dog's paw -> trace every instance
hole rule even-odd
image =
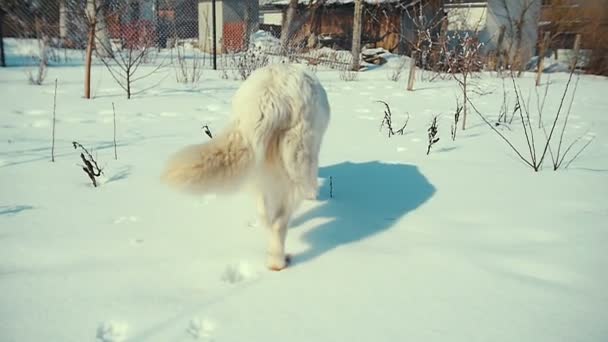
[[[284,269],[288,266],[291,261],[291,257],[290,255],[287,255],[283,256],[270,256],[269,259],[268,264],[268,268],[273,271],[280,271]]]

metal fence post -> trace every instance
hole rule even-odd
[[[4,44],[3,37],[4,39],[3,32],[4,16],[4,12],[0,7],[0,66],[5,67],[6,67],[5,55],[4,50]]]
[[[212,0],[212,33],[213,45],[212,43],[213,49],[213,69],[217,71],[217,56],[216,35],[217,35],[216,28],[216,0]]]

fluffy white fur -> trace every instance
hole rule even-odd
[[[323,136],[329,123],[330,111],[326,93],[315,75],[298,66],[285,64],[275,64],[256,70],[242,85],[233,98],[232,109],[234,117],[231,123],[221,134],[205,144],[190,146],[177,153],[169,162],[163,177],[164,181],[185,190],[199,193],[237,190],[246,184],[250,184],[256,193],[260,218],[271,231],[268,266],[274,270],[280,270],[288,265],[284,248],[287,226],[292,215],[302,199],[314,199],[317,194],[318,157]]]

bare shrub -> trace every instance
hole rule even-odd
[[[238,53],[232,54],[233,61],[235,68],[236,78],[243,80],[245,80],[256,70],[265,66],[269,64],[269,58],[267,54],[263,51],[261,47],[257,48],[253,47],[242,53]]]
[[[398,135],[403,135],[406,127],[409,121],[409,114],[404,124],[401,128],[396,131],[393,128],[392,113],[390,107],[386,102],[382,101],[376,101],[376,102],[384,104],[385,107],[384,116],[380,126],[380,130],[386,126],[389,138],[393,135],[400,134]]]
[[[79,148],[83,151],[80,153],[80,157],[84,164],[85,165],[80,165],[91,181],[94,187],[99,186],[96,179],[103,174],[103,170],[99,167],[97,162],[89,152],[86,148],[79,143],[73,140],[72,144],[75,150]]]
[[[392,81],[397,82],[399,81],[402,75],[403,70],[404,70],[407,63],[407,59],[403,58],[404,59],[401,59],[397,65],[390,68],[389,69],[388,75],[388,79]]]
[[[430,152],[432,146],[437,143],[440,139],[441,138],[437,137],[438,133],[438,127],[437,120],[438,116],[434,116],[431,122],[431,126],[427,129],[428,135],[428,143],[427,150],[426,154],[428,155]]]
[[[552,167],[554,171],[571,164],[589,145],[592,142],[593,138],[581,147],[578,150],[572,157],[568,158],[569,154],[577,143],[584,137],[580,136],[572,141],[567,147],[563,148],[565,146],[564,137],[574,98],[577,89],[578,77],[571,95],[567,110],[564,115],[563,110],[574,73],[571,72],[560,100],[559,106],[552,120],[552,123],[549,129],[544,125],[542,118],[542,113],[544,105],[544,98],[542,104],[538,104],[538,113],[540,132],[535,132],[530,115],[530,107],[529,102],[524,100],[520,89],[516,83],[513,75],[511,76],[515,95],[515,103],[513,111],[513,116],[517,115],[521,124],[525,142],[525,147],[516,147],[512,139],[506,136],[493,125],[486,118],[474,105],[467,97],[467,100],[473,109],[478,115],[516,154],[523,162],[537,172],[541,169],[548,153],[552,161]],[[552,146],[553,139],[558,139],[557,143]],[[543,139],[538,139],[538,134],[542,134]],[[561,122],[561,129],[557,126]],[[555,138],[558,134],[560,138]]]
[[[433,41],[434,32],[441,27],[446,22],[443,9],[435,12],[431,18],[424,14],[428,11],[428,7],[431,2],[419,1],[411,4],[404,10],[404,14],[408,16],[407,21],[412,25],[412,29],[416,38],[415,40],[408,41],[411,51],[411,56],[407,87],[407,91],[413,91],[416,74],[416,68],[417,64],[423,69],[429,67],[429,57],[432,55]]]
[[[206,124],[201,127],[201,128],[206,135],[211,139],[213,138],[213,136],[209,127],[207,124]]]
[[[176,78],[177,82],[187,84],[197,84],[200,80],[203,74],[204,56],[198,49],[187,49],[186,45],[182,43],[178,43],[176,47],[176,54],[175,58],[176,66]],[[189,52],[191,56],[187,56]]]
[[[452,141],[455,141],[457,134],[457,127],[460,117],[461,114],[464,107],[457,99],[456,109],[453,116],[454,121],[453,122],[451,126],[451,135]]]
[[[151,76],[167,65],[165,58],[157,60],[158,55],[155,47],[154,35],[147,23],[142,21],[134,24],[131,34],[121,34],[120,38],[116,41],[112,42],[108,39],[98,39],[95,46],[95,51],[97,56],[102,62],[118,85],[125,91],[128,99],[133,95],[137,94],[156,86],[156,84],[148,88],[139,90],[135,92],[132,86],[137,82]],[[124,12],[127,3],[116,4],[117,8],[113,8],[114,13],[119,13]],[[146,64],[153,65],[153,68],[145,73],[141,73],[141,67]]]
[[[49,58],[49,54],[51,49],[49,43],[50,39],[48,35],[45,33],[41,27],[41,19],[36,19],[36,25],[37,39],[39,51],[39,55],[32,58],[37,62],[37,67],[35,71],[30,70],[27,72],[28,76],[28,80],[30,84],[35,85],[41,85],[44,81],[46,77],[47,73]]]

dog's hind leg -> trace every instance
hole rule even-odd
[[[264,219],[270,234],[268,249],[268,267],[272,270],[278,271],[286,267],[288,263],[285,252],[285,243],[287,232],[287,227],[294,209],[294,203],[293,192],[290,190],[292,186],[288,181],[276,179],[274,185],[267,188],[263,196],[264,200],[260,203],[260,197],[258,197],[258,208],[261,212],[266,214]]]
[[[289,222],[289,218],[290,214],[286,213],[288,209],[284,206],[281,206],[278,210],[277,215],[270,225],[270,237],[268,254],[268,266],[271,270],[278,271],[286,267],[288,262],[285,252],[285,243],[287,232],[287,226]]]
[[[269,227],[270,223],[269,222],[267,206],[267,202],[265,194],[262,192],[258,192],[256,200],[257,200],[257,205],[258,219],[261,225],[266,226],[264,227]]]

